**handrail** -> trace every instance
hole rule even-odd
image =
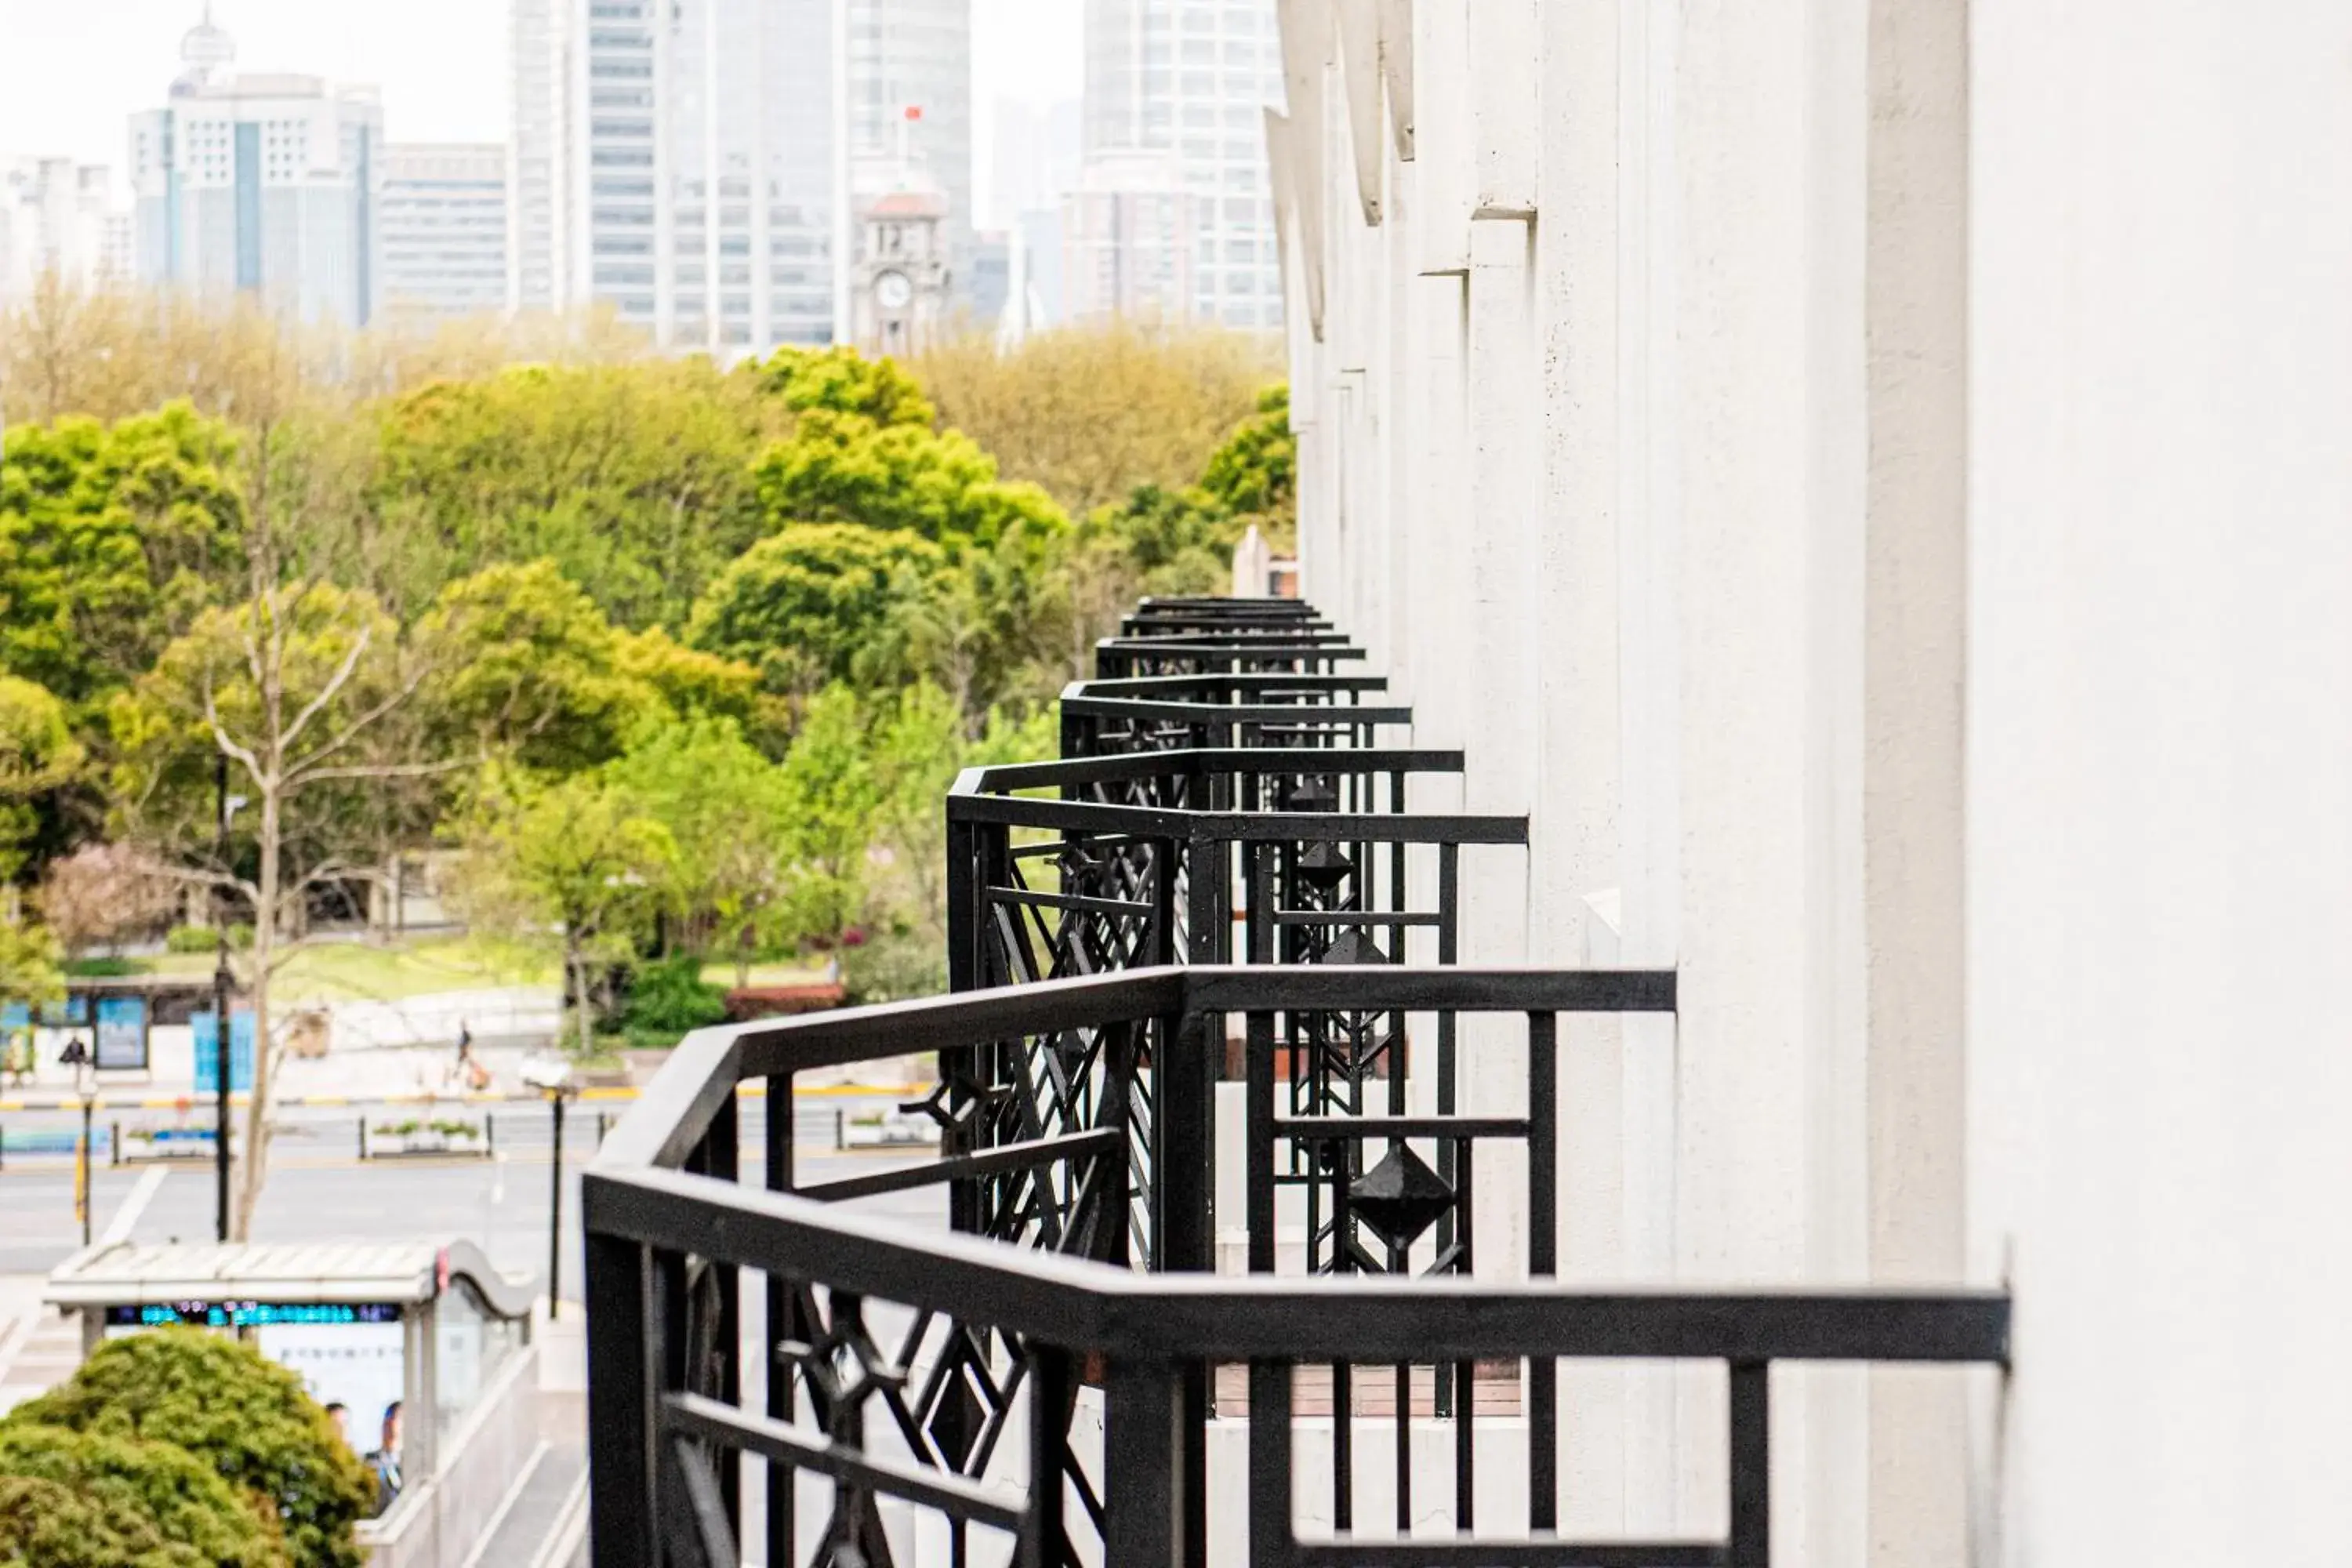
[[[966,1312],[1003,1331],[1051,1337],[1068,1347],[1144,1360],[1448,1361],[1501,1357],[2007,1363],[2011,1301],[2004,1290],[1945,1288],[1598,1289],[1539,1280],[1493,1282],[1458,1277],[1157,1274],[917,1227],[793,1194],[665,1170],[599,1169],[583,1184],[590,1227],[599,1235],[662,1247],[688,1246],[718,1263],[824,1279],[831,1288],[939,1312]]]
[[[1486,969],[1454,966],[1463,847],[1527,844],[1525,817],[1408,811],[1409,779],[1461,771],[1463,753],[1374,744],[1411,710],[1364,701],[1383,681],[1330,670],[1355,651],[1307,606],[1154,599],[1097,650],[1101,678],[1064,692],[1063,760],[967,769],[947,799],[951,996],[697,1032],[680,1045],[585,1173],[593,1540],[600,1568],[713,1568],[739,1563],[744,1471],[765,1479],[767,1562],[822,1564],[903,1564],[883,1507],[916,1509],[938,1525],[941,1561],[967,1562],[972,1531],[1005,1534],[1022,1568],[1525,1564],[1769,1564],[1772,1363],[1817,1360],[2006,1364],[2011,1304],[1998,1290],[1576,1289],[1557,1282],[1563,1022],[1580,1015],[1674,1012],[1673,971]],[[1559,1534],[1559,1358],[1712,1361],[1727,1366],[1729,1531],[1720,1540],[1591,1545]],[[814,1181],[795,1162],[794,1079],[916,1052],[938,1055],[939,1154]],[[1465,1533],[1480,1508],[1482,1391],[1517,1405],[1525,1433],[1525,1531],[1497,1539]],[[1327,1370],[1331,1538],[1298,1539],[1292,1439],[1301,1366]],[[1356,1533],[1357,1432],[1385,1425],[1395,1460],[1393,1539]],[[1452,1433],[1451,1537],[1416,1533],[1414,1436],[1433,1418]],[[1244,1484],[1233,1497],[1213,1491],[1208,1452],[1214,1415],[1248,1417]],[[915,1229],[852,1205],[944,1189],[951,1230]],[[831,1482],[822,1532],[802,1529],[797,1476]],[[765,1405],[747,1408],[739,1352],[763,1346]],[[1437,967],[1381,963],[1421,931],[1434,931]],[[765,1120],[761,1158],[744,1169],[738,1123],[754,1104]],[[1359,1414],[1355,1378],[1388,1380],[1390,1416]],[[1523,1224],[1488,1226],[1470,1198],[1507,1193]],[[1239,1274],[1215,1272],[1220,1225],[1246,1246]],[[1460,1064],[1485,1065],[1475,1112],[1456,1108]],[[1242,1213],[1214,1213],[1214,1193],[1237,1180]],[[1407,855],[1435,850],[1435,875],[1408,874]]]
[[[1770,1365],[1808,1360],[2006,1364],[2009,1298],[1987,1289],[1593,1289],[1551,1279],[1557,1018],[1577,1013],[1672,1010],[1670,971],[1159,969],[701,1032],[688,1038],[583,1178],[590,1258],[592,1437],[598,1563],[701,1568],[738,1561],[733,1452],[751,1455],[768,1476],[769,1562],[798,1563],[791,1476],[809,1468],[836,1483],[826,1536],[887,1561],[880,1500],[893,1498],[943,1518],[951,1534],[1001,1530],[1023,1542],[1024,1561],[1066,1531],[1103,1562],[1160,1568],[1201,1563],[1210,1523],[1243,1500],[1213,1501],[1205,1446],[1215,1364],[1247,1363],[1249,1563],[1577,1563],[1601,1562],[1769,1562]],[[1302,1124],[1268,1114],[1274,1017],[1332,1005],[1419,1009],[1446,1005],[1527,1019],[1530,1075],[1522,1122],[1486,1117],[1456,1140],[1527,1139],[1530,1204],[1524,1279],[1276,1273],[1259,1254],[1272,1217],[1273,1150]],[[1165,1096],[1157,1136],[1202,1151],[1162,1210],[1187,1235],[1156,1272],[1096,1246],[1104,1231],[1085,1214],[1127,1202],[1101,1134],[1063,1139],[1035,1179],[1069,1207],[1009,1233],[940,1235],[824,1202],[871,1184],[835,1182],[798,1192],[787,1091],[793,1075],[913,1046],[1150,1023],[1151,1056],[1129,1056],[1124,1071],[1150,1070]],[[1301,1543],[1291,1520],[1295,1367],[1394,1375],[1402,1394],[1416,1365],[1451,1377],[1454,1518],[1467,1521],[1477,1499],[1473,1369],[1501,1363],[1522,1406],[1528,1464],[1527,1533],[1506,1538],[1414,1537],[1409,1558],[1347,1529],[1353,1466],[1334,1468],[1339,1538]],[[1727,1538],[1619,1552],[1563,1541],[1556,1532],[1559,1358],[1706,1361],[1727,1364],[1733,1457]],[[1195,1021],[1239,1012],[1252,1023],[1251,1275],[1211,1274],[1203,1247],[1212,1143],[1199,1076],[1182,1071],[1216,1037]],[[755,1300],[780,1356],[764,1412],[743,1408],[730,1357]],[[769,1079],[769,1152],[757,1178],[739,1176],[733,1142],[740,1086]],[[1423,1139],[1390,1118],[1319,1116],[1314,1124],[1393,1151]],[[1088,1398],[1098,1400],[1105,1438],[1096,1458],[1069,1436]],[[1309,1161],[1294,1179],[1360,1189],[1367,1177]],[[1332,1408],[1342,1447],[1360,1421],[1343,1397]],[[1018,1454],[999,1441],[1017,1421],[1030,1437]],[[936,1163],[950,1185],[965,1179],[952,1156]]]

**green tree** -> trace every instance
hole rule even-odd
[[[1087,324],[1032,334],[1014,348],[1003,349],[987,336],[971,335],[929,351],[913,366],[946,425],[967,433],[992,456],[1005,479],[1039,483],[1075,517],[1114,503],[1142,483],[1171,489],[1196,483],[1210,455],[1254,405],[1258,391],[1280,364],[1280,346],[1272,335],[1164,327],[1126,320],[1107,325]]]
[[[417,642],[430,651],[433,670],[425,705],[479,752],[511,756],[528,767],[561,773],[598,765],[617,754],[662,700],[652,686],[622,668],[622,637],[587,593],[564,577],[551,560],[494,564],[447,585],[417,626]]]
[[[810,699],[781,772],[791,879],[783,911],[786,931],[803,941],[834,941],[863,916],[868,887],[868,852],[873,843],[881,792],[871,761],[867,714],[853,690],[835,684]]]
[[[290,1560],[264,1517],[202,1459],[179,1446],[41,1425],[17,1417],[0,1422],[0,1568],[288,1568]]]
[[[63,1000],[62,972],[58,946],[50,932],[41,927],[19,921],[0,920],[0,998],[39,1005]]]
[[[761,531],[750,467],[765,434],[785,422],[748,380],[724,374],[702,360],[624,364],[516,366],[477,380],[441,382],[383,405],[375,422],[383,455],[373,502],[384,529],[398,601],[419,602],[484,563],[550,559],[612,619],[628,627],[680,624],[706,584]]]
[[[1043,541],[1019,528],[988,547],[971,542],[954,550],[945,569],[923,578],[903,571],[894,582],[890,614],[856,668],[868,689],[926,679],[945,689],[970,731],[983,725],[990,708],[1021,692],[1025,670],[1055,646],[1054,626],[1062,598],[1053,581],[1056,562],[1066,555],[1070,536],[1060,531]]]
[[[697,648],[758,666],[770,690],[803,693],[829,680],[846,680],[856,674],[859,654],[873,646],[888,621],[903,574],[925,582],[945,569],[946,557],[937,545],[912,531],[827,523],[790,525],[753,546],[722,573],[693,616],[688,639]]]
[[[469,921],[485,930],[533,942],[553,936],[560,944],[568,990],[577,1011],[577,1047],[584,1054],[593,1047],[590,975],[592,960],[627,957],[643,942],[671,886],[677,849],[671,836],[635,794],[599,773],[581,773],[547,785],[510,769],[490,769],[456,834],[462,847],[453,879],[455,900]]]
[[[236,442],[226,428],[178,404],[107,426],[89,418],[65,418],[49,426],[11,426],[0,465],[0,670],[41,685],[78,712],[93,709],[150,666],[171,636],[202,606],[236,589],[243,570],[244,510],[232,470]]]
[[[295,1373],[269,1361],[249,1344],[199,1330],[173,1328],[105,1342],[64,1384],[12,1412],[5,1427],[45,1426],[184,1449],[275,1521],[294,1568],[360,1568],[365,1558],[352,1539],[353,1525],[371,1511],[375,1493],[371,1476]]]
[[[935,422],[935,410],[915,378],[890,359],[867,359],[848,346],[812,349],[784,346],[768,359],[747,364],[744,372],[762,395],[796,415],[817,409],[855,416],[878,426],[908,425],[929,427]]]
[[[814,407],[800,416],[792,437],[769,444],[752,469],[758,504],[769,530],[802,522],[848,522],[877,529],[905,529],[941,542],[961,537],[990,544],[1018,525],[1044,534],[1066,527],[1066,516],[1045,491],[1033,484],[1002,482],[994,461],[969,437],[952,430],[937,433],[921,425],[880,425],[861,416]]]
[[[1266,390],[1259,398],[1255,414],[1242,422],[1210,458],[1203,470],[1200,488],[1230,515],[1255,521],[1270,540],[1295,540],[1297,517],[1297,442],[1290,427],[1287,384]]]
[[[25,866],[27,847],[39,829],[37,802],[73,781],[81,771],[88,755],[72,730],[64,704],[44,687],[13,677],[0,675],[0,882],[13,881]]]
[[[673,718],[709,717],[732,720],[749,729],[764,721],[765,711],[759,699],[760,672],[754,665],[684,646],[664,628],[656,626],[636,633],[620,633],[615,659],[621,674],[648,688]]]
[[[643,803],[647,815],[667,831],[674,851],[669,864],[670,889],[695,953],[702,952],[701,934],[707,931],[734,961],[738,985],[745,984],[754,952],[775,940],[777,917],[791,889],[787,834],[793,805],[787,797],[785,772],[745,741],[734,724],[703,719],[651,731],[609,771],[614,783]]]
[[[207,609],[131,692],[117,695],[110,717],[119,753],[112,782],[121,827],[154,862],[244,903],[256,936],[246,959],[247,985],[259,1042],[234,1218],[237,1235],[246,1234],[266,1175],[275,1060],[283,1044],[273,1035],[268,982],[298,937],[307,890],[369,873],[375,863],[374,809],[399,810],[399,787],[453,772],[465,757],[412,752],[417,736],[399,721],[428,671],[373,596],[310,578],[286,584],[257,569],[251,598],[239,607]],[[247,799],[226,863],[215,859],[215,766],[225,758],[233,791]]]

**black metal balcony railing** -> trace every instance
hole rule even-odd
[[[1145,598],[1122,621],[1121,635],[1127,637],[1202,630],[1257,631],[1291,629],[1330,631],[1332,624],[1306,603],[1297,600],[1210,598]]]
[[[1458,952],[1460,854],[1465,846],[1525,846],[1526,818],[1496,816],[1412,816],[1404,811],[1409,777],[1460,771],[1460,753],[1372,751],[1236,751],[1137,753],[967,771],[948,800],[950,979],[956,992],[1173,963],[1348,963],[1404,962],[1411,932],[1426,931],[1424,958],[1450,965]],[[928,1104],[949,1135],[976,1149],[1038,1138],[1070,1109],[1082,1079],[1064,1048],[1051,1059],[1004,1045],[941,1058],[941,1091]],[[1286,1018],[1284,1069],[1292,1111],[1362,1110],[1377,1082],[1402,1096],[1404,1019],[1352,1010]],[[1432,1027],[1439,1110],[1454,1110],[1455,1019],[1441,1012]],[[1148,1187],[1151,1094],[1148,1081],[1132,1086],[1124,1101],[1137,1125],[1135,1181]],[[1002,1199],[958,1214],[979,1224],[1007,1210]],[[1137,1257],[1155,1256],[1139,1220]],[[1157,803],[1221,802],[1221,810]],[[1033,798],[1024,793],[1049,789],[1062,798]]]
[[[1386,686],[1381,679],[1333,674],[1256,673],[1137,677],[1075,683],[1064,689],[1061,701],[1063,754],[1066,758],[1150,750],[1210,750],[1260,746],[1370,746],[1381,728],[1410,725],[1411,710],[1403,706],[1366,704],[1361,698]]]
[[[1104,679],[1194,674],[1294,673],[1330,673],[1339,663],[1362,660],[1365,653],[1337,632],[1271,627],[1260,629],[1243,628],[1170,629],[1161,634],[1108,638],[1097,643],[1097,673]]]
[[[699,1034],[682,1046],[587,1175],[594,1547],[599,1568],[736,1564],[750,1521],[772,1564],[983,1563],[1166,1568],[1207,1563],[1211,1519],[1247,1515],[1248,1563],[1764,1564],[1769,1556],[1769,1367],[1781,1360],[2001,1362],[2008,1305],[1996,1292],[1588,1292],[1554,1283],[1559,1019],[1581,1014],[1671,1008],[1672,974],[1206,967],[1154,970]],[[793,1158],[791,1089],[795,1074],[923,1048],[965,1050],[1004,1038],[1097,1041],[1118,1082],[1159,1067],[1158,1188],[1131,1191],[1116,1092],[1102,1097],[1093,1121],[1021,1145],[830,1182],[808,1183]],[[1557,1537],[1559,1359],[1712,1360],[1730,1367],[1731,1528],[1727,1541],[1595,1546]],[[1277,1107],[1271,1068],[1284,1013],[1362,1007],[1517,1015],[1527,1070],[1518,1110],[1479,1116],[1286,1116]],[[1467,1220],[1468,1152],[1502,1141],[1525,1147],[1526,1281],[1274,1275],[1275,1153],[1285,1143],[1385,1150],[1358,1176],[1328,1166],[1320,1178],[1351,1253],[1425,1258],[1441,1212]],[[1366,1524],[1403,1533],[1417,1479],[1402,1434],[1430,1420],[1451,1427],[1453,1463],[1435,1478],[1460,1525],[1483,1513],[1475,1375],[1507,1361],[1524,1464],[1524,1529],[1505,1537],[1360,1538],[1354,1506],[1359,1440],[1396,1456],[1393,1518]],[[1209,1075],[1181,1043],[1220,1038],[1236,1016],[1249,1042],[1249,1278],[1210,1274],[1214,1157]],[[1027,1184],[1017,1223],[987,1238],[922,1232],[832,1205],[1012,1171]],[[1328,1540],[1297,1540],[1293,1437],[1300,1368],[1330,1370],[1311,1396],[1334,1425]],[[1231,1497],[1208,1485],[1211,1426],[1246,1409],[1245,1483]],[[765,1085],[766,1149],[756,1180],[739,1180],[738,1088]],[[1163,1239],[1156,1272],[1132,1268],[1118,1209],[1150,1205]],[[1360,1416],[1356,1376],[1393,1390],[1387,1420]],[[1453,1384],[1450,1415],[1426,1416],[1417,1390],[1433,1377]],[[750,1403],[738,1348],[772,1346]],[[1451,1186],[1430,1175],[1433,1143],[1464,1152]]]
[[[1526,844],[1524,819],[1410,814],[1408,782],[1459,771],[1459,755],[1375,748],[1376,731],[1411,714],[1363,703],[1376,679],[1332,675],[1322,623],[1301,605],[1148,600],[1099,657],[1107,676],[1066,697],[1065,761],[968,772],[948,802],[952,978],[963,996],[692,1036],[607,1144],[583,1187],[589,1250],[593,1543],[599,1566],[737,1564],[749,1530],[772,1568],[1019,1563],[1031,1568],[1201,1568],[1219,1564],[1766,1563],[1769,1554],[1769,1368],[1785,1360],[2001,1362],[2009,1305],[2000,1293],[1591,1293],[1556,1285],[1560,1020],[1582,1014],[1672,1010],[1672,973],[1453,970],[1463,845]],[[1719,1361],[1730,1368],[1730,1531],[1724,1541],[1579,1545],[1557,1535],[1559,1358]],[[938,1053],[940,1156],[850,1178],[809,1183],[794,1160],[791,1091],[797,1074],[919,1051]],[[1525,1284],[1472,1282],[1484,1232],[1470,1200],[1474,1172],[1517,1164],[1521,1255],[1496,1259]],[[837,1205],[942,1188],[950,1232],[905,1228]],[[741,1176],[738,1089],[765,1085],[765,1144],[756,1180]],[[1219,1184],[1240,1194],[1241,1275],[1215,1275]],[[1358,1508],[1358,1446],[1390,1451],[1389,1509]],[[1318,1465],[1334,1535],[1300,1542],[1294,1499]],[[1444,1489],[1454,1535],[1409,1539],[1416,1486]],[[1293,1425],[1329,1421],[1328,1462],[1297,1464]],[[1209,1451],[1221,1430],[1243,1477],[1231,1497],[1211,1488]],[[1455,1018],[1481,1013],[1522,1018],[1523,1030],[1460,1039]],[[1434,1424],[1449,1460],[1419,1475],[1411,1435]],[[1218,1137],[1218,1079],[1239,1075],[1240,1126]],[[1517,1470],[1494,1476],[1496,1423],[1525,1436]],[[1458,1079],[1491,1106],[1514,1088],[1516,1109],[1460,1112]],[[1468,1533],[1501,1508],[1525,1523],[1498,1540]]]

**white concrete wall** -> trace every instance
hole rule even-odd
[[[1582,1279],[2015,1282],[2018,1375],[1971,1434],[1948,1376],[1808,1374],[1783,1403],[1779,1545],[1801,1562],[2332,1561],[2352,1448],[2337,1417],[2352,1361],[2327,1313],[2352,1268],[2334,1196],[2352,1186],[2336,959],[2350,946],[2352,658],[2352,14],[2337,0],[2144,6],[2114,0],[1293,1],[1289,247],[1307,593],[1369,645],[1423,715],[1416,740],[1469,750],[1466,805],[1532,814],[1528,863],[1470,862],[1465,959],[1675,963],[1685,977],[1680,1020],[1574,1031],[1567,1061],[1562,1258]],[[1578,1373],[1564,1465],[1571,1526],[1643,1531],[1706,1526],[1720,1509],[1714,1401],[1643,1373]]]
[[[2011,1273],[2018,1297],[2016,1381],[2007,1408],[1981,1434],[1990,1562],[2343,1563],[2342,1500],[2352,1494],[2352,1347],[2341,1327],[2352,1256],[2341,1200],[2352,1187],[2352,1005],[2341,979],[2352,943],[2352,11],[2336,0],[2238,5],[1976,0],[1973,103],[1969,769],[1969,1208],[1975,1268]]]
[[[1792,1379],[1779,1418],[1780,1561],[1837,1563],[2341,1562],[2340,1500],[2352,1490],[2352,1353],[2337,1319],[2351,1279],[2348,1007],[2335,980],[2352,925],[2352,12],[2338,0],[2157,5],[2114,0],[1291,0],[1290,279],[1307,593],[1365,642],[1422,714],[1417,741],[1468,749],[1467,805],[1532,814],[1528,864],[1469,860],[1468,960],[1676,963],[1685,977],[1680,1020],[1571,1030],[1563,1092],[1562,1259],[1584,1279],[2001,1281],[2018,1293],[2016,1375],[1964,1420],[1949,1376],[1892,1372]],[[1719,1520],[1719,1410],[1706,1392],[1648,1373],[1579,1370],[1568,1387],[1567,1523],[1584,1531],[1702,1529]]]

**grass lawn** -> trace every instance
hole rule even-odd
[[[824,959],[787,960],[753,963],[748,971],[748,984],[751,987],[796,985],[813,984],[822,978],[825,966]],[[732,990],[737,984],[735,965],[730,962],[705,963],[701,975],[705,984]]]
[[[271,985],[272,997],[280,1004],[368,1000],[392,1000],[442,992],[526,985],[555,985],[558,965],[552,955],[510,944],[485,942],[467,937],[440,937],[385,947],[359,942],[325,942],[298,950],[280,967]],[[132,962],[131,973],[169,975],[204,976],[211,974],[215,959],[211,953],[170,953]]]
[[[388,946],[343,942],[323,942],[298,950],[280,968],[271,988],[273,999],[281,1004],[323,1003],[351,1000],[394,1000],[444,992],[558,984],[559,961],[553,952],[470,937],[435,937]],[[123,967],[131,973],[203,977],[213,973],[212,953],[170,953],[131,961]],[[823,975],[824,961],[790,960],[753,964],[749,983],[755,986],[810,984]],[[737,984],[731,961],[705,964],[702,976],[708,984],[730,989]]]

